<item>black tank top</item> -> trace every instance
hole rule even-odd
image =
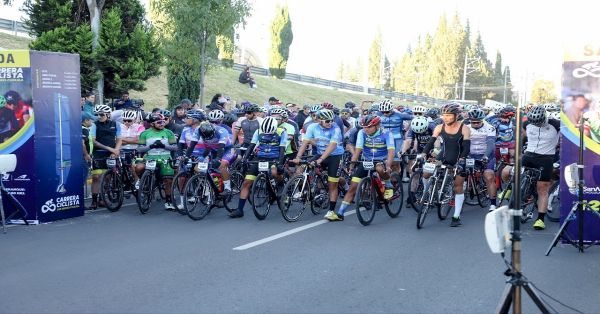
[[[444,156],[443,160],[444,164],[452,165],[456,164],[461,153],[462,148],[463,138],[462,131],[463,125],[462,123],[456,134],[450,134],[445,131],[445,125],[442,126],[441,136],[443,141],[443,146]]]

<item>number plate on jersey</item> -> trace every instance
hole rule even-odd
[[[268,171],[269,169],[269,163],[267,162],[260,162],[259,161],[258,166],[259,171]]]
[[[202,162],[198,163],[198,168],[200,172],[206,172],[208,169],[208,163],[206,162]]]
[[[509,149],[507,148],[500,148],[500,154],[503,155],[508,155],[509,151]]]
[[[363,160],[362,165],[365,170],[372,170],[374,167],[374,163],[371,161],[364,161]]]
[[[105,162],[107,162],[107,166],[108,168],[112,168],[116,167],[116,159],[110,158]]]
[[[474,167],[475,163],[475,160],[471,158],[467,158],[469,159],[466,159],[466,166],[469,167]]]
[[[156,168],[156,160],[149,160],[147,161],[146,162],[146,169],[151,170],[155,170]]]
[[[423,167],[423,172],[426,173],[433,173],[435,171],[436,165],[433,163],[425,163]]]

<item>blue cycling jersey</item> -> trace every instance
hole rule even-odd
[[[203,154],[207,150],[215,150],[219,148],[220,144],[225,145],[225,150],[229,149],[233,147],[231,139],[227,130],[219,125],[214,125],[215,129],[215,134],[212,139],[207,140],[203,139],[199,131],[199,128],[194,131],[191,141],[198,142],[194,149],[194,153]]]
[[[316,149],[318,155],[322,155],[326,150],[330,143],[336,143],[337,145],[333,152],[329,155],[332,156],[341,155],[345,152],[342,146],[343,142],[342,134],[339,128],[335,126],[329,128],[325,128],[321,127],[319,123],[314,123],[309,126],[304,137],[304,139],[310,140],[314,139],[316,143]]]
[[[256,130],[252,138],[251,143],[256,144],[255,155],[260,158],[280,158],[280,153],[279,147],[286,147],[288,142],[288,137],[286,132],[283,128],[279,127],[274,134],[268,134],[260,133],[259,130]]]
[[[356,149],[362,149],[362,158],[365,160],[373,160],[371,159],[381,160],[386,159],[388,154],[388,150],[395,150],[395,143],[391,133],[388,131],[380,129],[371,135],[367,135],[363,128],[358,132],[357,136]]]
[[[404,121],[409,121],[413,119],[413,115],[406,113],[401,113],[393,110],[392,115],[388,116],[382,113],[378,113],[381,119],[381,126],[385,129],[391,132],[394,139],[403,139],[403,129]]]

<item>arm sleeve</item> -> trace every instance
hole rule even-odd
[[[437,139],[437,137],[431,136],[429,140],[425,146],[422,153],[429,154],[434,145],[434,144]],[[463,142],[464,144],[464,141]],[[469,142],[470,144],[470,141]]]
[[[497,138],[488,136],[487,138],[486,136],[486,151],[485,156],[486,156],[491,159],[495,152],[495,143],[496,139]]]
[[[192,140],[187,148],[185,156],[190,157],[192,154],[194,149],[198,142],[197,140]]]
[[[470,151],[471,140],[469,139],[467,140],[463,140],[462,142],[461,153],[459,157],[460,158],[465,158],[469,155]]]

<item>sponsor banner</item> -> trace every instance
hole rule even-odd
[[[561,99],[563,103],[561,118],[561,136],[560,152],[561,174],[563,174],[566,166],[578,162],[580,135],[578,127],[582,116],[584,123],[584,178],[585,182],[584,193],[584,199],[588,201],[589,210],[599,212],[600,208],[600,55],[590,54],[592,50],[589,44],[566,51],[563,67]],[[594,213],[587,211],[584,216],[584,242],[591,243],[600,240],[600,219]],[[561,221],[562,223],[578,200],[578,195],[570,193],[565,181],[565,176],[561,175],[560,197],[561,207]],[[577,239],[579,234],[577,220],[569,225],[567,232],[571,238]]]

